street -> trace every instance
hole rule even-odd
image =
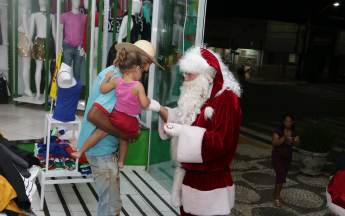
[[[308,85],[272,85],[245,83],[243,87],[243,94],[241,98],[242,120],[240,138],[234,161],[231,165],[231,171],[236,188],[235,206],[230,215],[251,215],[255,216],[272,215],[281,215],[328,216],[329,212],[326,206],[326,191],[329,181],[329,173],[334,161],[339,157],[344,147],[345,117],[343,113],[345,106],[345,85],[316,84]],[[287,182],[284,186],[281,193],[282,201],[282,207],[274,207],[273,202],[273,192],[275,180],[275,174],[271,160],[271,139],[273,131],[280,125],[281,117],[286,113],[293,113],[296,125],[304,117],[319,119],[331,119],[338,131],[337,146],[331,152],[327,162],[320,175],[316,177],[305,175],[299,171],[298,152],[294,151],[292,163],[287,178]]]

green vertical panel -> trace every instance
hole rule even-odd
[[[85,92],[85,108],[87,105],[88,98],[89,96],[89,75],[90,67],[89,69],[90,63],[91,59],[92,61],[92,56],[90,55],[90,51],[91,33],[91,18],[92,4],[92,0],[88,0],[88,7],[89,5],[88,14],[88,21],[87,38],[87,50],[86,67],[86,75]]]
[[[99,74],[101,72],[102,60],[102,35],[103,27],[102,29],[103,20],[104,2],[105,1],[101,0],[99,2],[99,24],[98,41],[98,50],[94,50],[98,53],[97,66],[97,73]]]
[[[11,103],[13,103],[13,89],[14,91],[13,84],[13,52],[14,48],[13,43],[13,18],[12,13],[13,5],[12,1],[10,1],[8,6],[9,10],[8,16],[8,23],[9,41],[9,46],[8,50],[9,58],[8,57],[9,63],[9,70],[8,72],[11,96]]]
[[[126,156],[125,165],[134,166],[147,166],[148,159],[149,139],[149,135],[150,131],[148,130],[141,130],[141,135],[137,141],[129,145],[128,152]]]
[[[19,97],[18,96],[18,49],[14,49],[15,55],[15,77],[14,75],[15,83],[15,98]],[[18,12],[19,14],[18,7],[18,1],[20,0],[16,0],[15,3],[15,39],[14,43],[15,45],[18,44],[18,30],[17,32],[18,26]],[[16,100],[15,105],[16,106],[18,106],[18,102]]]
[[[113,29],[113,45],[116,41],[117,25],[117,10],[118,0],[114,0],[114,14]]]
[[[48,93],[49,82],[50,66],[49,68],[50,51],[49,53],[50,47],[49,48],[50,42],[50,0],[48,0],[47,3],[47,9],[46,16],[47,20],[46,29],[46,49],[45,70],[45,111],[49,111],[48,103],[48,99],[49,91]],[[37,92],[37,94],[40,94],[40,92]],[[52,48],[54,48],[53,46]]]
[[[62,0],[61,3],[61,14],[65,12],[65,0]],[[59,25],[59,24],[58,23],[58,25]],[[58,27],[58,29],[59,29],[59,28]]]
[[[127,34],[127,42],[130,43],[131,31],[131,24],[132,8],[132,0],[129,0],[128,15],[128,19]]]

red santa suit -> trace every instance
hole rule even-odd
[[[327,206],[334,216],[340,216],[345,215],[345,171],[338,171],[333,177],[329,184],[328,188],[326,189],[327,205]]]
[[[172,158],[181,164],[182,167],[178,167],[175,172],[171,202],[174,207],[181,206],[181,215],[228,215],[234,206],[235,198],[235,186],[233,182],[230,170],[230,165],[234,158],[239,138],[240,126],[242,116],[239,99],[241,92],[240,86],[231,73],[221,60],[219,55],[203,48],[199,47],[194,47],[187,51],[179,63],[181,70],[186,72],[203,73],[212,70],[216,70],[216,74],[213,81],[213,85],[209,99],[205,102],[195,120],[191,125],[185,124],[182,127],[179,136],[172,139],[171,145]],[[169,113],[167,122],[176,122],[179,108],[172,109],[168,108]],[[159,132],[162,139],[172,138],[163,130],[164,121],[160,118],[159,127]]]

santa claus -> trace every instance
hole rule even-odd
[[[186,78],[181,89],[181,95],[178,102],[178,107],[173,109],[165,107],[150,105],[149,109],[157,111],[160,115],[159,128],[159,134],[162,139],[172,138],[171,143],[171,157],[177,164],[172,191],[171,204],[175,207],[180,207],[181,215],[228,215],[234,206],[235,196],[235,189],[230,170],[230,165],[234,158],[239,136],[241,119],[241,111],[239,99],[242,90],[239,84],[227,67],[221,60],[220,56],[212,51],[201,47],[191,47],[179,61],[180,68]]]

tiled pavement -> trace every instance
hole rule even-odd
[[[298,160],[298,153],[294,151],[293,160],[287,178],[287,182],[283,187],[281,194],[283,202],[281,207],[275,207],[273,203],[273,193],[275,181],[275,174],[270,157],[271,149],[259,149],[251,145],[244,144],[240,144],[236,153],[234,162],[231,165],[231,171],[236,188],[235,207],[230,215],[243,215],[262,216],[267,215],[292,216],[296,215],[311,216],[326,216],[330,215],[326,207],[326,197],[325,192],[329,182],[328,177],[332,164],[329,163],[324,167],[323,172],[320,176],[314,177],[303,174],[299,171]]]

